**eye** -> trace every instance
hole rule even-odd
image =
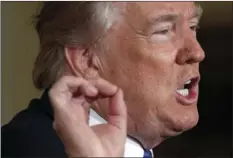
[[[162,35],[166,35],[170,33],[171,31],[171,29],[169,28],[165,28],[154,32],[154,34]]]
[[[173,36],[174,35],[173,24],[169,23],[162,23],[157,25],[155,25],[157,26],[153,28],[153,31],[150,37],[150,39],[154,42],[164,42],[170,40]]]
[[[194,26],[190,26],[190,29],[195,32],[200,28],[199,25],[192,25]]]

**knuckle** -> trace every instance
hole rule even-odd
[[[71,78],[70,76],[63,76],[62,78],[61,76],[60,82],[63,83],[69,82]]]
[[[99,85],[104,81],[100,78],[97,78],[95,81],[95,85]]]
[[[75,81],[81,84],[86,84],[87,82],[88,81],[80,77],[77,77]]]

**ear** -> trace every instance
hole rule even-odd
[[[86,77],[84,76],[94,77],[98,76],[98,67],[95,61],[96,61],[95,59],[97,58],[94,53],[90,49],[86,48],[83,46],[69,46],[65,47],[65,56],[68,66],[70,70],[73,75],[77,76]]]
[[[90,60],[88,56],[87,49],[81,46],[66,46],[65,49],[65,56],[67,64],[69,68],[69,69],[73,75],[78,76],[83,76],[84,71],[88,68],[88,61]]]

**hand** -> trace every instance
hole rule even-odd
[[[49,92],[50,99],[54,112],[54,121],[53,126],[64,145],[67,155],[71,157],[107,157],[111,156],[118,157],[122,157],[124,153],[124,147],[126,139],[126,132],[127,116],[125,103],[123,98],[123,94],[122,90],[111,84],[105,80],[101,79],[97,79],[89,81],[83,78],[79,77],[68,76],[64,76],[53,85]],[[90,109],[90,105],[91,101],[94,101],[100,97],[109,99],[108,124],[102,124],[90,127],[88,124],[88,115]]]

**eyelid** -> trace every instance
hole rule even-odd
[[[199,23],[197,23],[193,24],[195,23],[191,24],[190,23],[189,27],[196,27],[196,29],[199,29],[200,27]]]
[[[160,24],[159,24],[153,28],[153,33],[158,33],[165,30],[171,30],[173,28],[173,24],[171,23],[166,23],[168,22]]]
[[[170,30],[172,28],[169,26],[162,28],[154,31],[155,34],[158,33],[168,30]]]

